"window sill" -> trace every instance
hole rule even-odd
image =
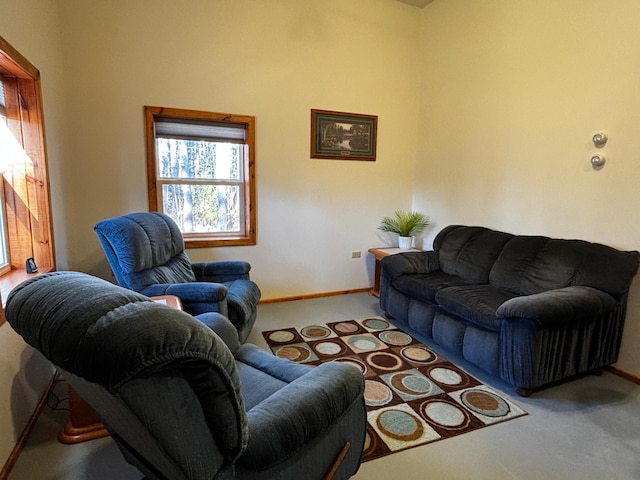
[[[0,277],[0,291],[2,299],[2,309],[4,307],[6,300],[11,290],[21,283],[29,278],[37,276],[52,271],[52,269],[40,269],[37,273],[27,274],[25,269],[16,269]]]

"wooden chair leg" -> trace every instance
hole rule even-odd
[[[68,387],[69,397],[69,405],[70,409],[68,422],[59,433],[58,440],[64,444],[74,444],[108,436],[109,433],[101,422],[97,414],[90,405],[83,400],[75,391],[71,386]]]
[[[350,443],[347,441],[331,465],[329,470],[323,478],[323,480],[331,480],[340,466],[350,447]]]

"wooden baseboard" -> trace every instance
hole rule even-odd
[[[608,366],[604,368],[611,373],[612,373],[633,383],[640,385],[640,377],[636,375],[626,372],[617,368],[613,366]]]
[[[283,302],[298,300],[310,299],[340,295],[356,293],[369,292],[371,289],[371,287],[364,288],[345,290],[312,294],[298,295],[297,296],[285,297],[266,299],[262,299],[259,304],[265,304]]]
[[[46,404],[46,399],[57,380],[59,376],[59,372],[56,370],[50,382],[44,390],[42,395],[32,414],[19,437],[14,447],[1,470],[0,471],[0,480],[6,480],[8,477],[11,470],[17,461],[19,456],[23,449],[29,436],[35,425],[43,408]]]

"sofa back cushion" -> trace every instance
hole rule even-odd
[[[441,270],[450,275],[458,276],[466,282],[476,284],[484,284],[489,283],[489,275],[493,265],[507,242],[512,239],[513,235],[488,229],[483,227],[452,225],[442,230],[434,240],[433,249],[437,251]]]
[[[607,292],[617,298],[626,293],[633,277],[638,269],[638,252],[628,252],[620,251],[604,245],[578,240],[553,239],[541,236],[514,236],[503,248],[490,273],[490,282],[492,286],[519,295],[531,295],[554,289],[572,286],[587,286]]]

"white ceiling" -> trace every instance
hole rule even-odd
[[[435,0],[395,0],[397,1],[415,6],[422,8],[426,6],[428,4],[434,1]]]

